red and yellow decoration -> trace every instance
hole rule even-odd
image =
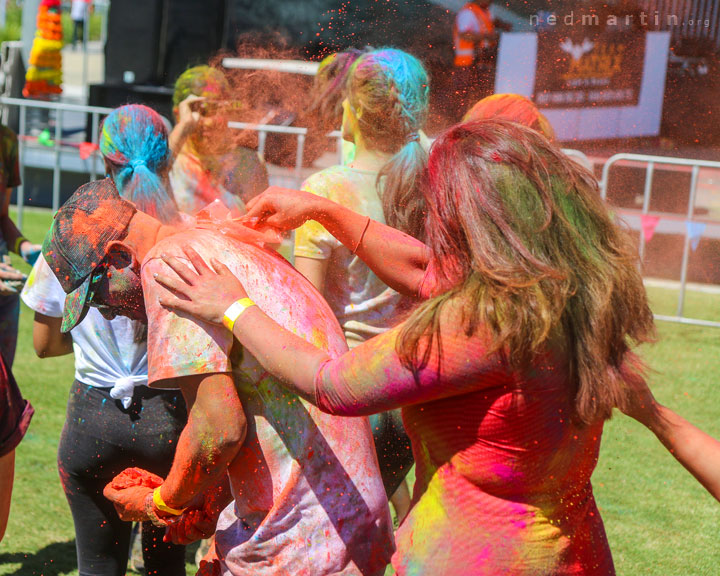
[[[33,41],[23,95],[30,98],[40,98],[62,93],[62,61],[61,54],[62,44],[61,5],[60,0],[42,0],[37,17],[37,29],[36,36]]]

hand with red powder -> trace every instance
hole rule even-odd
[[[128,468],[116,476],[103,490],[103,495],[112,502],[120,518],[125,521],[146,521],[150,519],[147,510],[147,501],[154,489],[163,483],[163,479],[152,473],[139,468]]]
[[[175,521],[167,527],[164,541],[182,545],[186,545],[198,540],[210,538],[215,532],[218,518],[223,509],[233,500],[232,494],[227,476],[222,476],[217,485],[198,495],[186,509],[184,513]]]
[[[201,560],[198,571],[196,572],[196,576],[221,576],[221,572],[220,563],[218,559],[214,559],[210,561]]]
[[[217,515],[213,515],[208,511],[204,509],[186,510],[178,519],[178,520],[167,526],[165,535],[163,539],[166,542],[170,542],[180,545],[187,545],[198,540],[209,538],[214,534],[217,522]]]
[[[163,479],[159,476],[143,469],[134,467],[124,470],[113,478],[113,480],[107,485],[116,490],[121,490],[132,487],[142,486],[154,489],[163,484]]]

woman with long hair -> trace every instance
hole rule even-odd
[[[287,230],[313,217],[399,292],[425,299],[404,323],[333,359],[280,328],[255,306],[247,306],[232,330],[242,345],[293,390],[330,413],[357,416],[401,407],[418,469],[411,511],[396,533],[397,550],[392,562],[398,574],[613,575],[612,558],[590,481],[598,456],[603,426],[615,407],[628,408],[628,386],[642,378],[642,367],[630,346],[653,339],[654,326],[630,236],[614,223],[599,195],[595,179],[536,131],[503,120],[459,124],[440,136],[431,149],[427,185],[423,187],[426,206],[425,244],[320,197],[272,189],[249,205],[248,219]],[[158,276],[158,282],[174,290],[162,298],[162,304],[219,324],[228,306],[248,293],[220,262],[211,262],[214,270],[188,250],[195,272],[177,259],[166,260],[180,276]]]
[[[695,426],[668,407],[657,402],[644,379],[635,379],[630,384],[627,402],[622,408],[623,412],[649,428],[667,449],[708,491],[715,498],[720,500],[720,442]],[[526,97],[515,94],[496,94],[478,101],[464,117],[464,121],[503,118],[523,125],[538,131],[551,141],[555,140],[554,130],[549,122],[536,106]]]
[[[399,228],[416,237],[422,236],[422,200],[416,186],[425,167],[427,155],[420,142],[419,130],[424,126],[428,111],[428,77],[421,63],[411,55],[396,49],[382,49],[363,53],[355,51],[337,56],[328,66],[354,59],[348,70],[337,72],[345,78],[345,98],[342,104],[342,137],[354,145],[354,153],[349,163],[333,166],[313,175],[305,181],[301,189],[337,202],[358,213]],[[295,267],[307,277],[326,298],[343,328],[350,349],[392,327],[397,321],[401,296],[387,286],[350,250],[338,242],[317,222],[308,222],[295,232]],[[404,431],[400,414],[396,412],[380,414],[371,420],[378,458],[386,490],[400,519],[406,514],[410,501],[408,489],[403,480],[412,465],[410,442]]]
[[[147,387],[147,325],[123,316],[106,315],[92,307],[83,320],[68,333],[61,331],[66,295],[42,255],[35,264],[22,295],[24,302],[35,311],[33,338],[36,353],[42,358],[75,353],[75,380],[70,391],[66,419],[58,450],[58,466],[61,480],[74,520],[79,576],[123,576],[126,572],[132,525],[120,520],[111,502],[103,497],[103,487],[124,468],[136,466],[164,476],[170,469],[178,439],[187,418],[184,400],[178,390],[152,390]],[[169,223],[179,223],[177,207],[166,186],[169,154],[167,129],[159,115],[145,106],[129,105],[116,109],[104,120],[99,145],[110,177],[122,196],[134,202],[138,209]],[[163,542],[164,530],[146,522],[142,528],[142,547],[145,573],[149,576],[174,576],[185,573],[184,547]]]

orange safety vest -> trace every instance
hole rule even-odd
[[[475,57],[475,43],[470,40],[463,40],[460,36],[457,26],[457,18],[454,25],[453,35],[455,55],[454,66],[459,67],[467,67],[473,64]],[[489,11],[480,7],[474,3],[469,2],[462,8],[471,10],[478,22],[483,23],[487,32],[494,32],[494,25],[491,17]]]

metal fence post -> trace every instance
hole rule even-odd
[[[260,156],[264,156],[265,147],[267,134],[264,130],[259,130],[258,135],[258,152]]]
[[[25,172],[24,168],[25,148],[25,144],[24,140],[26,131],[26,116],[27,110],[26,106],[20,106],[18,145],[20,177],[21,183],[17,190],[17,197],[16,201],[17,205],[17,224],[19,229],[22,230],[24,209],[24,192]]]
[[[96,145],[98,144],[99,130],[99,114],[96,112],[92,112],[92,126],[91,143]],[[90,175],[92,181],[97,180],[97,157],[96,150],[94,150],[89,158],[91,162]]]
[[[672,221],[682,220],[685,224],[683,253],[677,311],[676,316],[655,315],[655,319],[692,325],[708,327],[720,327],[720,322],[684,317],[684,305],[687,288],[689,260],[691,247],[691,241],[687,224],[693,220],[700,169],[702,168],[720,171],[720,162],[716,161],[622,153],[611,156],[604,164],[600,184],[600,191],[602,199],[607,200],[610,170],[614,165],[624,161],[643,163],[646,167],[645,190],[643,208],[639,213],[641,217],[649,212],[650,192],[652,182],[649,176],[655,172],[657,165],[680,166],[691,168],[690,195],[686,217],[684,221],[677,214],[667,213],[658,213],[660,217]],[[625,213],[634,216],[638,216],[638,211],[617,209],[617,213]],[[642,243],[643,234],[642,219],[639,228]],[[720,223],[714,221],[715,228]]]
[[[682,318],[684,311],[684,303],[687,279],[687,270],[689,262],[690,245],[691,241],[689,231],[686,223],[685,238],[681,271],[681,275],[680,290],[678,300],[677,316]],[[694,214],[697,183],[699,167],[693,165],[692,170],[690,196],[688,201],[687,222],[691,222]]]
[[[655,163],[650,161],[646,167],[646,171],[644,191],[642,213],[646,215],[649,210],[651,192],[653,175]],[[640,259],[643,260],[645,253],[645,235],[641,229],[639,248]]]
[[[53,186],[52,207],[54,213],[60,208],[60,194],[61,172],[61,160],[60,155],[61,151],[62,123],[63,113],[61,108],[56,111],[56,116],[54,150]]]
[[[295,176],[298,189],[302,183],[302,173],[303,161],[305,138],[305,134],[297,134],[297,149],[296,153]]]

